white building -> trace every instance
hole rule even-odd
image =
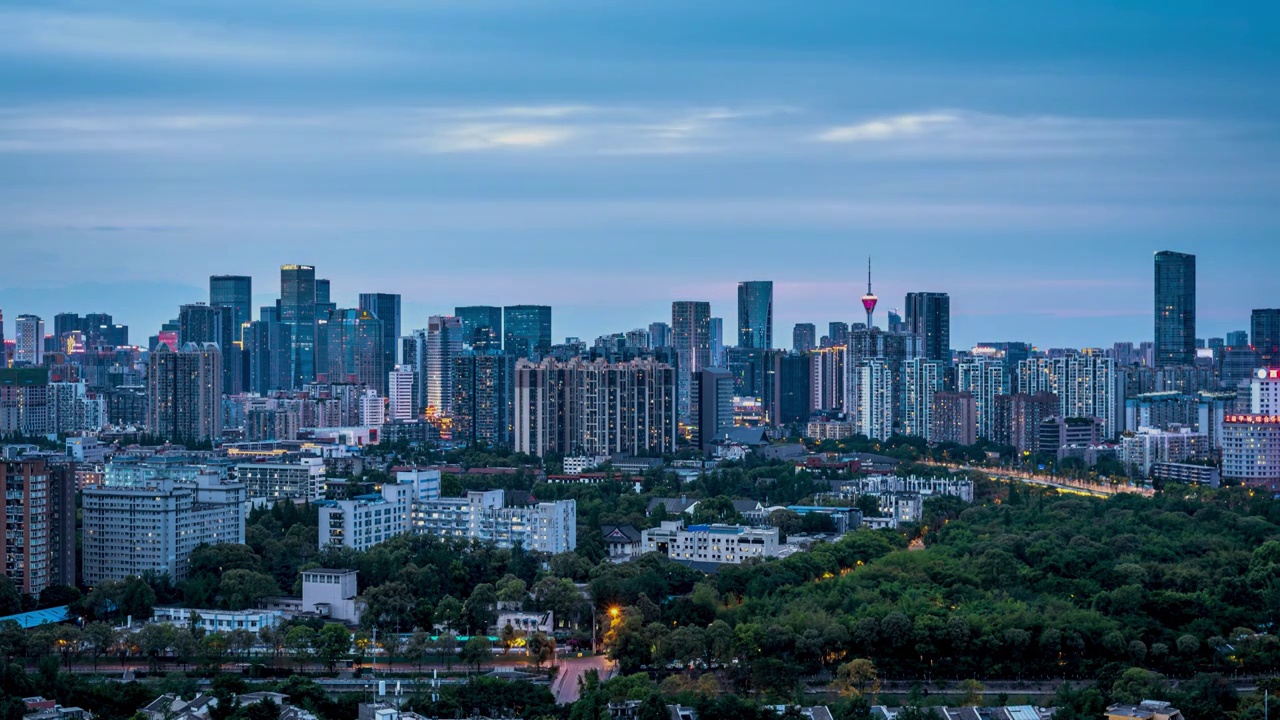
[[[928,360],[924,358],[914,358],[904,362],[903,373],[903,415],[901,419],[901,430],[904,435],[928,438],[931,425],[933,399],[936,392],[942,388],[943,370],[941,363]]]
[[[100,463],[105,461],[107,453],[107,447],[94,437],[78,436],[66,439],[65,446],[67,456],[77,463]]]
[[[103,581],[141,575],[147,571],[168,575],[176,583],[185,579],[189,554],[201,544],[245,543],[245,486],[216,473],[203,471],[192,479],[181,479],[185,472],[132,479],[112,472],[110,464],[102,485],[86,487],[82,495],[83,539],[83,577],[86,585],[93,586]]]
[[[1280,368],[1265,368],[1257,370],[1250,382],[1250,413],[1229,413],[1224,416],[1222,431],[1223,478],[1243,481],[1249,484],[1265,486],[1274,489],[1280,489]]]
[[[1061,358],[1039,358],[1024,360],[1019,364],[1018,391],[1024,393],[1051,392],[1059,397],[1061,415],[1068,418],[1095,417],[1102,421],[1102,435],[1104,439],[1115,438],[1125,417],[1120,381],[1113,360],[1097,355],[1074,355]]]
[[[77,432],[102,430],[106,423],[106,399],[99,395],[87,392],[85,380],[74,382],[51,382],[48,386],[48,415],[50,432],[62,434]]]
[[[894,389],[893,374],[887,360],[873,359],[860,362],[854,367],[852,380],[856,390],[852,400],[854,407],[853,417],[856,431],[870,439],[886,440],[893,435],[894,419]]]
[[[1250,385],[1251,412],[1255,414],[1268,415],[1280,415],[1280,368],[1262,368],[1256,370]]]
[[[811,421],[806,424],[805,437],[819,441],[828,440],[837,440],[851,438],[856,434],[855,423],[836,421]]]
[[[407,365],[399,365],[389,373],[388,388],[388,420],[392,422],[403,421],[411,421],[417,419],[417,413],[414,395],[415,383],[415,374],[413,368]]]
[[[43,320],[37,316],[31,315],[19,315],[15,321],[16,337],[16,342],[13,360],[15,365],[21,365],[38,366],[42,365],[44,356],[44,341],[45,337]]]
[[[1150,475],[1152,465],[1156,463],[1179,463],[1187,460],[1210,456],[1209,437],[1203,433],[1194,432],[1188,427],[1173,425],[1167,431],[1144,426],[1135,433],[1125,435],[1121,438],[1120,461],[1134,468],[1144,477]]]
[[[154,620],[184,626],[191,626],[193,615],[196,619],[195,625],[205,631],[226,633],[235,630],[246,630],[255,634],[264,627],[278,627],[283,620],[283,613],[278,610],[242,610],[238,611],[198,609],[171,607],[155,607],[154,612]]]
[[[380,427],[385,424],[386,404],[383,398],[373,389],[367,389],[360,395],[359,406],[359,420],[361,425],[367,427]]]
[[[349,624],[356,624],[360,621],[361,609],[358,599],[357,571],[351,570],[318,568],[302,571],[302,612],[318,615]]]
[[[360,496],[350,500],[323,501],[319,510],[319,543],[321,548],[332,545],[339,545],[363,552],[376,545],[409,532],[414,503],[410,489],[397,483],[384,485],[380,493]]]
[[[750,558],[776,557],[780,551],[779,532],[776,528],[754,528],[732,525],[692,525],[687,527],[680,521],[663,521],[659,527],[642,531],[641,553],[659,552],[674,560],[722,564],[740,564]]]
[[[1008,374],[1003,363],[995,360],[980,358],[972,358],[960,363],[957,367],[957,392],[969,392],[974,397],[977,417],[977,437],[991,439],[995,433],[996,396],[1009,394],[1010,385]]]
[[[608,456],[600,455],[602,456],[575,456],[565,457],[563,461],[564,474],[569,475],[579,475],[586,470],[598,467],[602,465],[609,460]]]
[[[236,469],[238,480],[245,485],[248,498],[253,500],[273,502],[281,500],[319,500],[325,496],[327,485],[326,469],[323,459],[318,457],[301,457],[294,460],[272,460],[237,464]]]

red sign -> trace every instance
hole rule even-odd
[[[1280,416],[1274,415],[1233,414],[1227,414],[1224,418],[1225,423],[1242,424],[1280,424]]]

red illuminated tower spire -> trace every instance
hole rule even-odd
[[[867,329],[873,328],[873,314],[878,301],[877,296],[872,293],[871,284],[871,260],[869,256],[868,261],[868,276],[867,293],[860,299],[867,315]]]

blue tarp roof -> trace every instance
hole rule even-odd
[[[32,628],[44,624],[65,622],[72,619],[68,606],[57,607],[0,617],[0,623],[8,621],[14,621],[21,627],[25,629]]]

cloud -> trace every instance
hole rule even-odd
[[[560,144],[571,138],[575,132],[569,127],[549,125],[467,124],[442,129],[434,134],[410,141],[407,145],[421,151],[442,153],[492,150],[499,149],[535,149]]]
[[[909,114],[875,119],[853,125],[833,127],[820,133],[818,139],[825,142],[852,142],[886,140],[921,133],[935,126],[956,122],[959,118],[955,114],[941,113],[930,113],[926,114]]]
[[[344,64],[377,56],[382,51],[354,48],[334,43],[325,38],[302,38],[265,33],[240,26],[107,15],[34,10],[0,10],[0,53],[94,57],[152,62],[175,61],[287,65]]]

